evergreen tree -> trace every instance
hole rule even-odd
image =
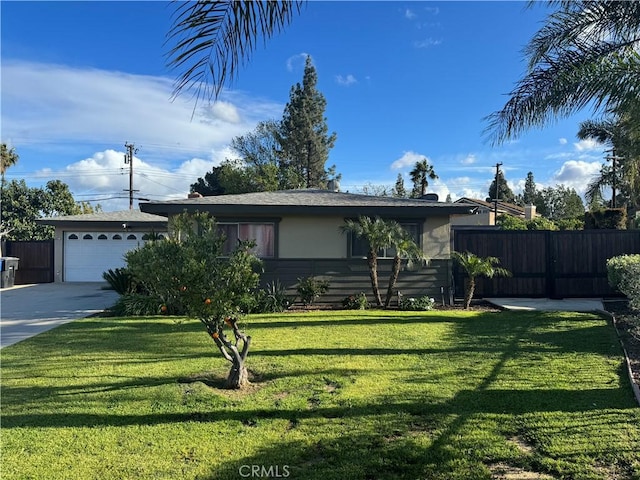
[[[324,166],[329,156],[329,151],[334,145],[336,138],[336,133],[328,134],[328,128],[325,116],[326,101],[322,93],[317,90],[317,75],[316,70],[312,63],[311,57],[307,56],[302,84],[298,83],[291,89],[289,101],[285,108],[281,125],[279,142],[282,148],[282,154],[280,168],[289,174],[294,173],[293,183],[297,183],[297,186],[325,188],[328,176]]]
[[[407,197],[407,193],[405,188],[404,181],[402,174],[399,173],[394,187],[392,191],[392,196],[395,197],[401,198],[405,198]]]
[[[536,201],[537,196],[537,192],[536,185],[532,172],[528,172],[526,177],[524,189],[523,194],[523,199],[524,205],[534,205]]]
[[[498,184],[497,195],[496,192],[496,179],[493,180],[490,186],[489,191],[489,197],[485,200],[488,202],[493,202],[496,198],[501,201],[508,203],[515,203],[515,196],[513,192],[510,187],[509,187],[502,171],[499,171],[497,178]]]
[[[418,198],[425,195],[429,183],[428,179],[434,180],[439,178],[435,172],[433,166],[428,164],[427,160],[425,157],[422,161],[417,161],[410,174],[413,184],[413,188],[411,194],[411,198]]]

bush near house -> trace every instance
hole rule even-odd
[[[632,255],[624,255],[613,257],[607,261],[607,268],[608,280],[611,287],[617,289],[622,293],[626,295],[629,300],[629,306],[635,310],[640,310],[640,254],[634,254]]]

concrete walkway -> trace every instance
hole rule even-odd
[[[13,344],[76,319],[83,318],[102,311],[114,304],[119,295],[114,291],[102,289],[107,284],[101,283],[46,283],[48,284],[22,285],[0,290],[0,348]]]
[[[586,298],[546,299],[548,298],[484,298],[485,301],[504,309],[509,310],[531,311],[535,310],[544,311],[560,311],[589,312],[599,310],[604,310],[602,299]]]

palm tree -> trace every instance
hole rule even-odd
[[[580,140],[593,139],[612,148],[613,160],[617,166],[603,166],[599,175],[590,182],[584,196],[590,202],[601,192],[604,186],[616,187],[628,204],[631,209],[637,209],[640,203],[640,130],[634,119],[634,115],[624,114],[620,116],[614,115],[601,120],[589,120],[581,123],[577,136]]]
[[[497,266],[500,262],[498,258],[489,256],[482,258],[472,253],[468,252],[461,253],[453,251],[452,257],[466,273],[468,278],[465,283],[465,292],[464,305],[465,309],[469,309],[470,304],[474,294],[476,285],[476,277],[483,276],[490,278],[497,276],[512,276],[508,270]]]
[[[417,161],[413,169],[410,173],[411,178],[414,185],[411,197],[416,198],[425,195],[429,179],[434,180],[440,177],[435,172],[433,166],[428,164],[426,158],[420,161]]]
[[[427,258],[425,254],[420,247],[415,242],[401,225],[397,224],[393,229],[391,236],[391,247],[395,249],[395,253],[393,261],[392,271],[390,275],[385,302],[385,308],[389,307],[393,294],[393,290],[398,279],[403,259],[407,259],[409,265],[416,260],[426,262]]]
[[[241,0],[199,0],[187,2],[176,2],[177,6],[167,40],[174,45],[168,53],[168,66],[183,70],[175,84],[174,97],[185,90],[193,91],[196,101],[204,97],[217,99],[225,83],[235,78],[238,68],[246,63],[262,37],[263,42],[284,29],[301,9],[302,1],[277,0],[269,1]]]
[[[530,127],[541,126],[558,117],[566,117],[589,105],[593,106],[595,110],[624,112],[631,110],[638,102],[637,97],[640,86],[640,58],[637,54],[640,44],[640,1],[598,1],[581,0],[577,1],[555,1],[559,8],[547,18],[546,24],[535,35],[524,50],[528,60],[528,71],[516,85],[504,107],[487,117],[489,124],[487,131],[493,144],[499,144],[516,136]]]
[[[384,220],[378,217],[373,218],[365,216],[360,216],[357,221],[349,219],[345,220],[345,225],[339,226],[342,233],[353,235],[357,238],[362,238],[366,240],[368,244],[367,260],[373,293],[377,306],[382,306],[382,302],[381,295],[379,290],[377,268],[379,251],[392,245],[392,239],[399,226],[395,221]]]
[[[0,170],[3,180],[7,168],[15,165],[19,159],[19,155],[16,153],[14,148],[8,148],[7,143],[2,143],[1,148]]]

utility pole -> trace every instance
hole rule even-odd
[[[616,174],[616,161],[625,159],[624,157],[616,156],[615,153],[615,147],[608,151],[612,154],[605,157],[607,161],[612,160],[612,208],[616,208],[616,183],[617,179]]]
[[[494,225],[496,225],[498,213],[499,188],[499,178],[500,166],[503,166],[502,162],[496,164],[495,186],[494,211]]]
[[[132,210],[133,208],[133,193],[138,190],[133,190],[133,155],[139,151],[135,148],[134,144],[128,144],[128,142],[125,142],[125,147],[127,151],[124,158],[125,164],[129,164],[129,189],[123,190],[129,192],[129,209]]]

